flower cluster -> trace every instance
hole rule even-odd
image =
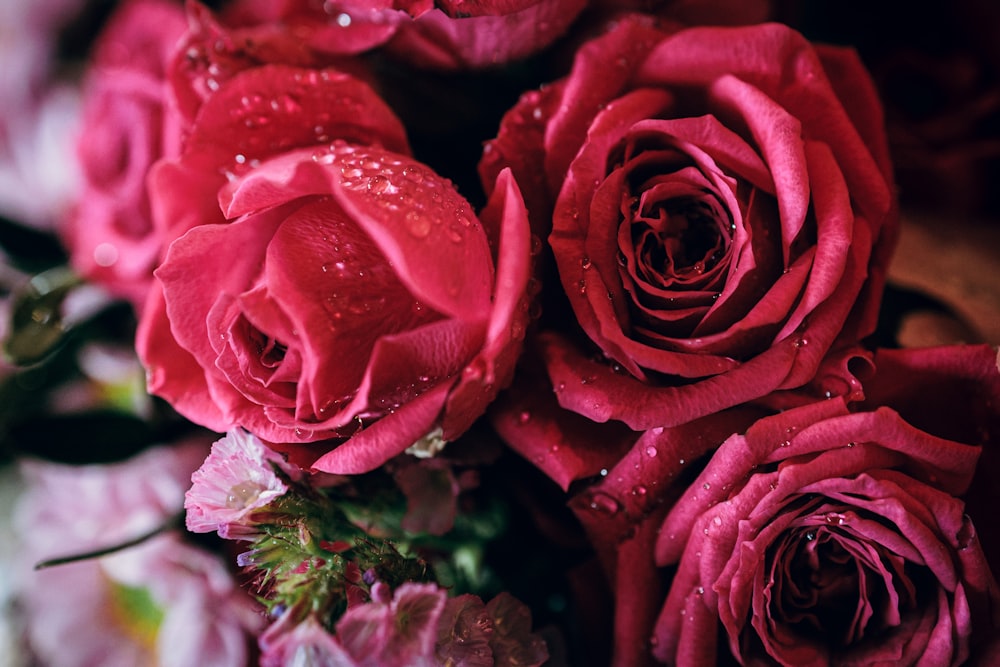
[[[18,527],[26,564],[41,563],[22,591],[27,647],[38,659],[66,664],[465,665],[616,664],[986,664],[1000,656],[1000,535],[989,531],[1000,428],[1000,370],[995,349],[983,344],[899,350],[888,322],[887,276],[901,228],[891,148],[878,88],[854,49],[811,42],[768,3],[566,0],[225,0],[125,0],[97,24],[80,84],[73,204],[51,209],[57,229],[3,233],[4,352],[17,369],[3,369],[0,431],[24,463]],[[124,346],[146,373],[139,391],[94,360],[94,352]],[[97,615],[108,629],[67,647]],[[17,123],[0,116],[0,159]],[[7,284],[34,271],[26,287]]]

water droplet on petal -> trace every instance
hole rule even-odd
[[[97,245],[93,252],[93,257],[96,264],[102,267],[109,267],[115,264],[119,258],[119,252],[116,246],[110,243],[105,242]]]
[[[658,452],[657,448],[651,445],[646,447],[645,453],[648,457],[653,458],[657,456]]]
[[[431,219],[426,216],[420,215],[415,209],[407,212],[404,218],[408,231],[416,238],[425,238],[430,234],[432,227]]]
[[[245,481],[231,487],[227,494],[226,503],[226,507],[230,509],[242,509],[253,503],[264,489],[260,484],[252,481]]]
[[[597,513],[608,516],[612,516],[618,513],[621,509],[621,505],[617,499],[606,493],[602,492],[594,492],[589,499],[589,508]]]

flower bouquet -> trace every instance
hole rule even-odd
[[[915,121],[913,87],[900,89],[899,74],[928,71],[906,40],[876,50],[864,30],[837,32],[831,9],[734,2],[231,0],[212,2],[53,0],[8,12],[13,66],[0,126],[3,347],[0,418],[6,494],[3,652],[17,665],[523,666],[534,665],[988,665],[1000,660],[1000,537],[992,518],[1000,460],[1000,341],[995,228],[972,224],[991,195],[956,173],[985,175],[998,166],[997,100],[985,64],[940,108]],[[941,220],[959,231],[943,246]]]

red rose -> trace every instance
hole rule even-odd
[[[684,423],[725,408],[811,383],[829,351],[853,343],[873,330],[895,220],[880,110],[869,79],[852,51],[814,47],[792,29],[776,24],[737,28],[691,28],[668,34],[644,20],[632,17],[581,48],[569,77],[528,95],[506,116],[498,138],[487,147],[481,169],[487,183],[501,167],[510,165],[524,190],[536,234],[548,234],[564,293],[588,342],[556,316],[543,323],[541,341],[549,377],[562,406],[596,421],[619,420],[638,430]],[[812,391],[836,393],[848,385],[832,381]]]
[[[149,371],[149,388],[191,420],[220,432],[238,424],[274,443],[305,443],[333,439],[339,446],[304,454],[317,469],[343,473],[367,471],[419,441],[428,447],[457,437],[476,419],[511,376],[524,328],[529,247],[526,215],[514,181],[505,173],[480,221],[449,183],[409,157],[399,123],[366,85],[342,73],[267,66],[238,73],[202,104],[182,157],[157,165],[151,176],[154,207],[173,241],[157,273],[163,292],[154,292],[141,321],[136,345]],[[287,146],[307,146],[321,115],[325,133],[344,139],[320,147],[285,150]]]
[[[672,509],[660,530],[655,554],[659,565],[678,564],[653,636],[653,652],[659,659],[682,666],[713,663],[721,620],[722,640],[743,664],[962,664],[978,641],[991,638],[1000,628],[990,615],[1000,595],[962,501],[954,497],[966,490],[973,476],[979,449],[920,432],[888,409],[848,415],[841,400],[831,400],[762,420],[743,434],[728,439]]]
[[[156,0],[139,0],[124,4],[112,18],[96,46],[86,85],[78,153],[83,179],[83,189],[65,232],[74,268],[85,277],[138,304],[145,296],[160,249],[152,228],[145,178],[149,167],[163,155],[177,155],[180,140],[175,121],[166,104],[165,66],[186,25],[183,12],[177,4]]]

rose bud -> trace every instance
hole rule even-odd
[[[666,32],[647,19],[627,18],[580,49],[569,77],[524,96],[503,121],[498,138],[488,145],[480,169],[487,185],[500,168],[511,166],[528,202],[534,232],[549,239],[563,292],[573,312],[564,316],[550,283],[542,305],[554,315],[541,321],[542,354],[561,406],[599,422],[618,420],[637,430],[676,425],[783,390],[805,388],[811,396],[844,392],[849,380],[811,387],[827,354],[857,341],[874,329],[887,258],[896,225],[881,113],[871,82],[853,51],[813,46],[795,31],[777,23],[735,28],[707,27]]]

